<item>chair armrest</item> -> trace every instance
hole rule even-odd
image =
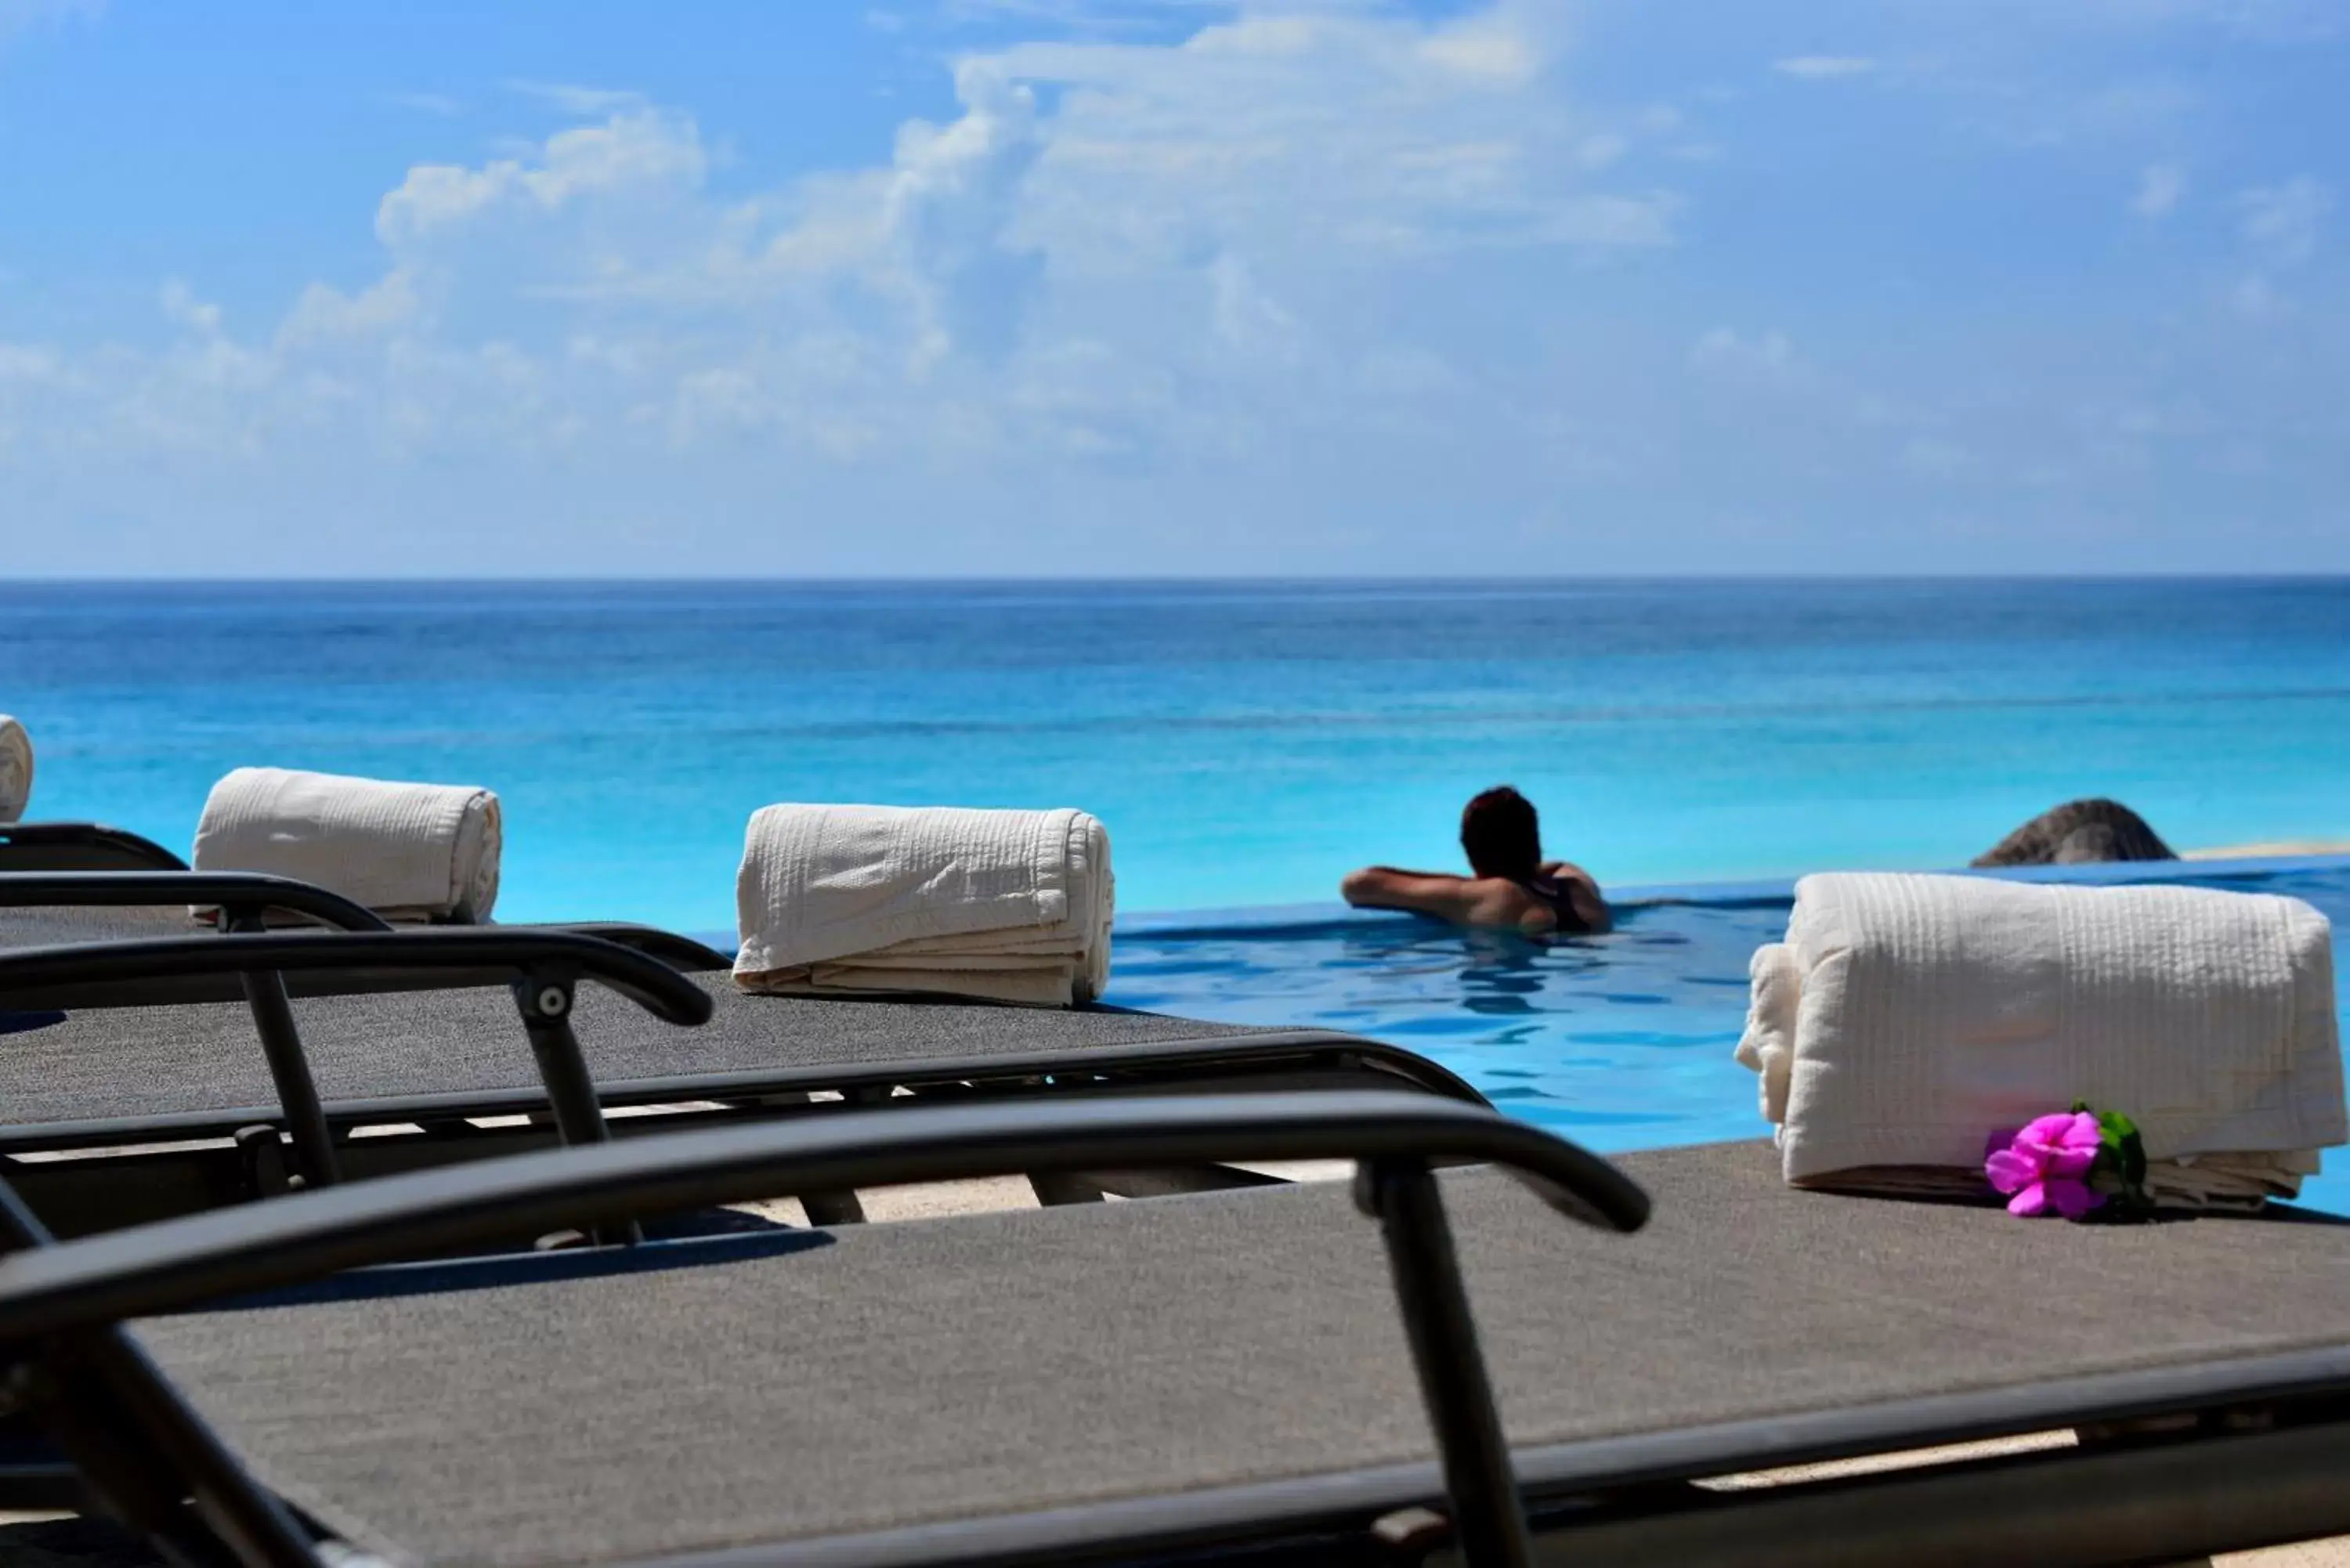
[[[598,937],[664,960],[673,967],[691,973],[730,970],[733,959],[695,939],[656,927],[624,921],[535,922],[532,929],[566,931]]]
[[[457,983],[481,984],[485,977],[520,984],[593,980],[619,992],[669,1023],[691,1026],[708,1021],[713,1007],[708,993],[660,959],[590,935],[517,928],[429,928],[400,931],[305,931],[190,936],[37,948],[0,953],[0,1002],[16,1008],[107,1006],[110,989],[148,981],[261,972],[292,975],[352,970],[451,975]]]
[[[20,822],[0,826],[0,870],[44,871],[143,869],[187,870],[186,864],[176,855],[141,836],[98,824],[65,822]]]
[[[221,908],[235,918],[273,909],[300,915],[344,930],[383,932],[393,929],[372,911],[330,890],[294,879],[255,873],[174,870],[12,872],[0,867],[0,908],[57,907],[151,907],[181,904]]]
[[[1538,1128],[1477,1107],[1411,1093],[1333,1093],[1005,1104],[867,1112],[646,1137],[460,1165],[311,1192],[16,1253],[0,1261],[0,1343],[184,1308],[215,1298],[295,1284],[338,1271],[590,1222],[620,1212],[650,1212],[743,1201],[783,1192],[956,1179],[1012,1173],[1201,1164],[1240,1159],[1480,1160],[1505,1168],[1561,1213],[1604,1229],[1630,1232],[1647,1220],[1647,1194],[1602,1158]]]

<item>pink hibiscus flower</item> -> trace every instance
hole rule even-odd
[[[2016,1132],[1992,1135],[1983,1167],[1991,1184],[2000,1192],[2012,1195],[2008,1207],[2012,1214],[2030,1217],[2054,1212],[2075,1219],[2103,1204],[2105,1198],[2089,1188],[2085,1179],[2100,1148],[2103,1132],[2094,1113],[2079,1112],[2043,1115]]]

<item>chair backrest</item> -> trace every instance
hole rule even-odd
[[[171,851],[137,834],[97,824],[63,822],[19,822],[0,826],[0,871],[78,871],[187,870],[186,863]]]
[[[0,855],[0,908],[110,908],[183,906],[218,909],[224,929],[257,929],[266,912],[278,911],[302,916],[336,929],[385,932],[392,928],[373,912],[328,889],[294,879],[253,873],[199,872],[179,869],[29,871],[6,869],[5,855]]]
[[[331,1136],[285,988],[285,975],[358,971],[466,985],[504,982],[511,989],[563,1142],[596,1143],[608,1137],[591,1076],[569,1023],[577,981],[595,980],[673,1025],[699,1025],[712,1015],[709,993],[660,958],[587,934],[525,928],[432,928],[398,931],[376,930],[257,932],[179,936],[0,952],[0,1008],[84,1010],[150,1003],[140,987],[206,975],[235,977],[244,988],[293,1139],[302,1185],[330,1186],[338,1177]],[[183,888],[216,878],[191,873],[171,884]],[[250,897],[276,901],[286,894],[263,888]]]

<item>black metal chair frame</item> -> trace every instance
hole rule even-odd
[[[268,1061],[279,1104],[0,1128],[0,1158],[78,1150],[138,1150],[65,1162],[13,1165],[19,1189],[54,1227],[70,1233],[200,1208],[336,1179],[348,1168],[376,1175],[544,1147],[547,1097],[533,1088],[322,1101],[306,1058],[288,996],[507,982],[480,939],[544,933],[603,937],[684,971],[722,968],[727,961],[699,942],[647,928],[614,924],[479,929],[464,942],[465,928],[411,928],[395,934],[371,913],[328,891],[288,879],[234,872],[0,872],[0,907],[218,905],[228,936],[163,937],[0,952],[0,1006],[67,1010],[244,999]],[[1321,1031],[1291,1031],[1111,1046],[671,1075],[598,1084],[591,1095],[604,1108],[694,1106],[694,1124],[833,1113],[841,1108],[1058,1095],[1196,1093],[1207,1086],[1271,1091],[1361,1078],[1482,1106],[1482,1096],[1445,1069],[1395,1046]],[[1236,1168],[1034,1176],[1040,1198],[1065,1202],[1267,1180]],[[259,932],[265,912],[275,909],[370,937]],[[802,1194],[815,1218],[842,1223],[859,1216],[852,1194]],[[629,1116],[629,1132],[670,1130],[677,1116]],[[414,1127],[399,1137],[356,1137],[364,1128]],[[299,954],[294,967],[267,967],[271,951]],[[293,1141],[291,1169],[280,1150],[280,1126]],[[485,1119],[534,1117],[529,1125],[480,1126]],[[296,945],[270,950],[253,944],[283,939]],[[566,1137],[559,1106],[553,1134]]]
[[[1524,1515],[1434,1171],[1437,1162],[1487,1161],[1509,1170],[1558,1212],[1610,1231],[1637,1231],[1648,1213],[1646,1195],[1603,1160],[1554,1137],[1487,1110],[1415,1095],[1323,1093],[945,1107],[733,1127],[561,1151],[347,1187],[79,1242],[55,1244],[5,1182],[0,1189],[0,1388],[58,1445],[96,1504],[162,1546],[201,1562],[207,1552],[265,1568],[320,1568],[320,1546],[284,1504],[260,1486],[122,1328],[123,1321],[367,1266],[634,1215],[753,1199],[782,1190],[950,1180],[1035,1169],[1080,1171],[1112,1165],[1176,1166],[1246,1159],[1355,1159],[1357,1203],[1380,1225],[1461,1549],[1471,1564],[1521,1568],[1534,1561]]]
[[[0,871],[98,871],[187,870],[186,863],[168,849],[137,834],[92,822],[20,822],[0,826]]]

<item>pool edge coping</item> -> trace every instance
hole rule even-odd
[[[1117,917],[1113,935],[1164,939],[1262,934],[1331,928],[1390,926],[1422,919],[1407,913],[1357,909],[1333,900],[1287,904],[1133,912]],[[1949,867],[1934,873],[2030,882],[2098,886],[2181,881],[2257,880],[2302,872],[2350,868],[2350,854],[2336,854],[1996,868]],[[1609,903],[1618,910],[1669,905],[1731,907],[1790,901],[1796,876],[1728,880],[1628,885],[1610,891]]]

